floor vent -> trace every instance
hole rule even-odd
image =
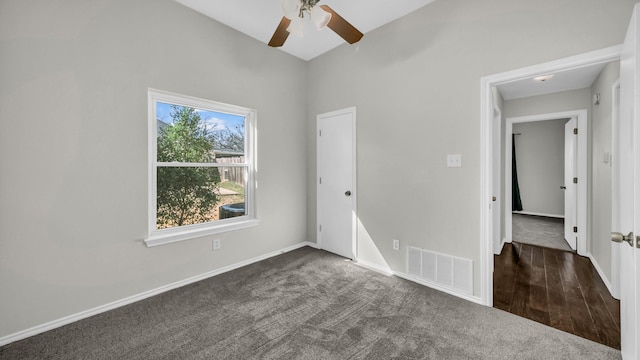
[[[473,291],[473,285],[472,260],[452,256],[438,253],[414,247],[408,247],[408,268],[407,270],[410,275],[416,276],[428,282],[454,290],[467,295],[472,295]]]

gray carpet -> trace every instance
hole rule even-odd
[[[512,214],[512,221],[513,226],[512,233],[512,239],[517,242],[544,247],[568,251],[573,251],[564,238],[564,220],[560,218],[556,218],[518,214]]]
[[[546,359],[622,359],[619,351],[493,308],[477,305],[408,281],[370,271],[334,255],[307,247],[294,251],[53,330],[0,348],[0,359]]]

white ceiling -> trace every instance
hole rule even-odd
[[[552,93],[585,88],[591,86],[606,65],[606,63],[602,63],[568,70],[554,73],[552,78],[543,82],[536,81],[531,78],[511,82],[504,84],[496,86],[505,100],[509,100]]]
[[[175,1],[256,39],[267,45],[282,17],[280,0],[175,0]],[[326,4],[366,35],[366,33],[416,10],[434,1],[429,0],[323,0],[319,4]],[[504,99],[508,100],[590,87],[606,64],[597,64],[556,73],[553,78],[544,82],[538,82],[529,78],[507,83],[497,86]],[[346,42],[329,28],[319,31],[307,20],[303,39],[290,35],[283,46],[279,49],[304,60],[308,61]]]
[[[269,42],[282,17],[280,0],[175,0],[175,1],[248,35],[266,44]],[[434,1],[433,0],[324,0],[319,4],[326,4],[366,35],[366,33],[418,9]],[[284,45],[279,49],[304,60],[310,60],[346,42],[328,28],[319,31],[307,20],[303,39],[290,35]]]

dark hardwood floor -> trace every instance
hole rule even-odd
[[[612,297],[588,258],[569,252],[513,242],[505,244],[500,255],[494,256],[494,307],[615,348],[620,350],[620,302]]]

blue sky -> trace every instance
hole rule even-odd
[[[197,110],[209,130],[220,130],[227,128],[235,130],[238,125],[244,125],[244,117],[241,116],[223,113],[205,110]],[[157,101],[156,113],[157,119],[169,124],[172,122],[171,113],[171,105]],[[239,128],[244,129],[244,126]]]

